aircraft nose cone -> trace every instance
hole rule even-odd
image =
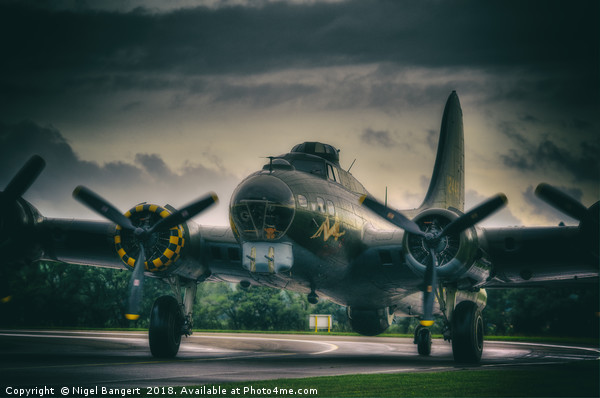
[[[234,192],[231,200],[230,209],[232,228],[239,238],[245,241],[270,240],[278,240],[283,236],[293,221],[295,210],[295,203],[292,191],[282,180],[269,174],[261,174],[250,177],[241,183]]]

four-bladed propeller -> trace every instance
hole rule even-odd
[[[135,262],[134,269],[129,286],[130,291],[126,315],[127,319],[134,320],[139,319],[139,309],[142,299],[145,263],[146,263],[145,245],[154,234],[166,231],[177,225],[181,224],[192,218],[207,208],[214,203],[218,201],[216,194],[212,193],[161,219],[152,226],[144,227],[138,227],[134,226],[129,218],[125,216],[115,207],[106,200],[87,188],[79,186],[73,191],[73,197],[85,205],[92,210],[118,225],[125,230],[131,231],[137,241],[139,253]]]
[[[482,203],[466,213],[455,219],[439,232],[426,232],[422,231],[418,224],[396,211],[388,208],[376,200],[365,195],[359,200],[362,204],[393,224],[409,233],[422,237],[429,252],[430,261],[428,262],[424,276],[423,291],[423,309],[424,313],[421,322],[422,326],[430,326],[434,323],[433,318],[433,308],[435,293],[437,282],[437,268],[439,264],[436,251],[440,239],[448,235],[457,234],[473,226],[499,209],[507,203],[507,197],[503,194],[499,194]]]

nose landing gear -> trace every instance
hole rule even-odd
[[[431,346],[432,344],[431,333],[429,329],[420,325],[415,329],[414,344],[418,344],[417,345],[418,354],[422,356],[429,356],[431,353]]]

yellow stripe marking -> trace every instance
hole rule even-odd
[[[420,323],[423,326],[428,327],[433,325],[434,323],[434,321],[432,320],[421,320]]]
[[[140,316],[141,315],[135,314],[125,314],[125,317],[129,320],[137,320]]]

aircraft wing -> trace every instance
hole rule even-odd
[[[483,242],[482,248],[486,253],[492,265],[492,273],[484,287],[523,287],[562,284],[598,283],[598,251],[582,232],[580,227],[570,226],[558,226],[559,227],[511,228],[487,229],[482,231]]]
[[[117,226],[113,222],[64,219],[44,219],[31,229],[39,243],[36,258],[43,261],[56,261],[72,264],[121,269],[129,268],[124,257],[130,248],[123,242],[122,248],[115,241]],[[234,238],[231,228],[219,226],[210,227],[197,225],[192,220],[180,225],[183,241],[179,250],[177,260],[162,267],[155,267],[146,273],[161,277],[177,274],[190,280],[203,280],[211,276],[224,280],[241,278],[245,275],[237,275],[236,270],[242,271],[239,243]],[[149,252],[163,253],[170,249],[157,244],[146,249]],[[120,248],[126,253],[119,253]],[[153,258],[161,256],[153,254]]]

